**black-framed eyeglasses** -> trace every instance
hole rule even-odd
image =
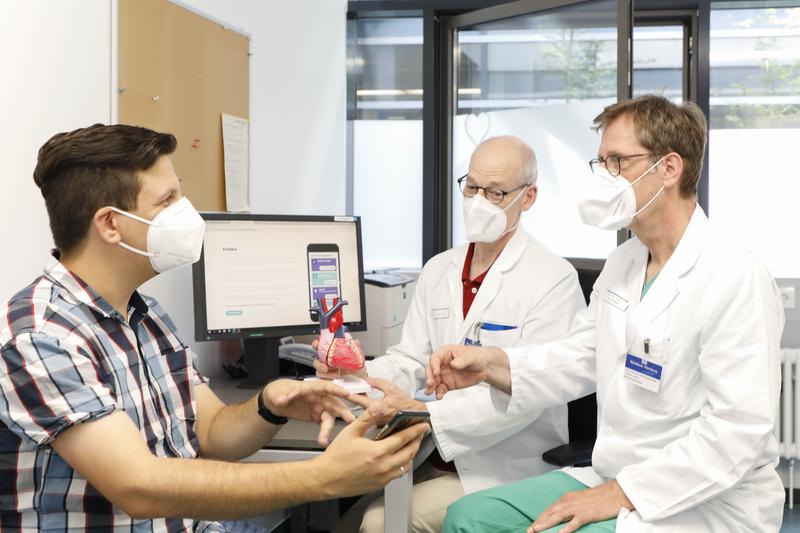
[[[607,171],[614,177],[619,176],[621,169],[621,161],[627,159],[648,156],[655,156],[651,153],[639,153],[641,154],[619,155],[611,155],[605,158],[596,158],[589,161],[589,165],[592,173],[596,173],[597,169],[602,165],[604,165]]]
[[[500,204],[507,195],[530,185],[529,183],[526,183],[508,191],[504,191],[496,187],[490,186],[486,187],[482,187],[468,181],[468,175],[465,175],[457,180],[460,189],[464,197],[470,198],[475,196],[479,190],[484,190],[484,197],[490,202],[494,204]]]

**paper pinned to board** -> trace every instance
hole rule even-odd
[[[249,211],[249,123],[248,119],[222,113],[221,117],[223,144],[226,205],[226,211],[237,212]]]

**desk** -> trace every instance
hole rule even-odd
[[[298,461],[313,458],[324,451],[316,441],[319,427],[316,423],[294,420],[290,420],[265,447],[243,461],[246,462],[269,462]],[[390,482],[384,489],[385,503],[384,533],[406,533],[411,531],[411,492],[413,484],[412,473],[408,472],[403,476]],[[256,394],[254,390],[236,388],[241,381],[226,376],[212,379],[209,386],[225,404],[241,403]],[[414,461],[415,470],[433,450],[435,445],[430,434],[424,440]],[[334,437],[346,425],[338,419],[334,429]]]

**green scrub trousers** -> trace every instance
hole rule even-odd
[[[544,510],[567,492],[587,489],[588,487],[562,471],[554,471],[533,478],[466,495],[448,507],[443,533],[523,533]],[[581,533],[613,533],[616,528],[616,518],[585,525],[577,531]],[[548,533],[557,533],[563,524],[545,530]]]

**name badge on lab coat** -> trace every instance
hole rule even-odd
[[[607,288],[604,300],[611,305],[616,308],[623,312],[627,310],[629,306],[628,300],[627,300],[613,291]]]
[[[626,359],[624,373],[625,379],[637,386],[654,393],[658,393],[661,383],[663,367],[655,363],[643,359],[628,352]]]

